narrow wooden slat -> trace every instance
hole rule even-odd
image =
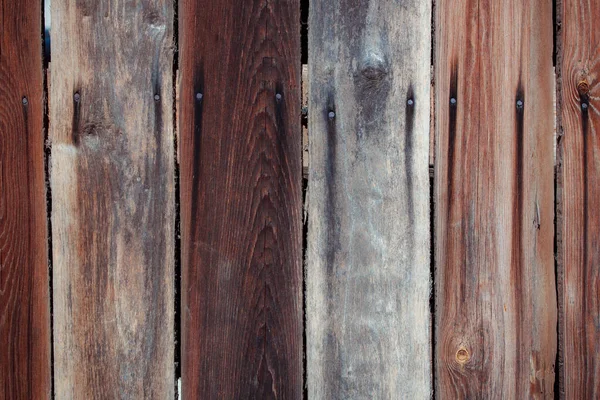
[[[436,121],[435,188],[436,334],[436,397],[452,399],[473,398],[553,398],[554,366],[556,355],[556,304],[553,249],[553,124],[552,5],[549,1],[441,0],[436,3],[435,86]]]
[[[597,20],[600,13],[600,0],[563,0],[559,10],[562,20],[560,36],[560,52],[558,60],[559,78],[559,130],[562,134],[559,141],[558,156],[558,185],[559,269],[560,323],[561,399],[585,399],[600,398],[600,277],[598,271],[600,264],[600,165],[598,161],[600,154],[600,104],[598,100],[600,93],[600,31]]]
[[[42,53],[41,40],[41,3],[36,0],[24,0],[20,1],[0,0],[0,95],[0,399],[12,400],[25,399],[48,399],[50,395],[50,330],[49,307],[47,228],[44,167],[44,135],[43,124],[44,106]]]
[[[429,398],[432,388],[431,381],[429,191],[428,157],[430,102],[430,39],[431,5],[429,1],[401,2],[386,0],[312,0],[310,4],[309,39],[309,109],[310,151],[308,208],[307,293],[307,379],[309,399],[368,399]]]
[[[180,5],[181,75],[180,92],[182,264],[182,366],[183,394],[185,399],[302,398],[302,188],[300,85],[300,3],[296,0],[183,0]]]
[[[173,275],[174,271],[174,166],[172,51],[173,2],[165,0],[126,1],[122,0],[52,0],[52,57],[50,131],[52,149],[51,164],[54,309],[55,387],[56,399],[141,398],[169,399],[174,397]]]

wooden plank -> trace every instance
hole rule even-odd
[[[88,1],[52,0],[52,57],[50,131],[52,149],[51,164],[54,307],[55,393],[57,399],[114,398],[146,398],[169,399],[174,397],[174,206],[173,65],[173,2],[165,0],[126,1],[116,0]]]
[[[180,128],[182,252],[182,374],[184,398],[214,399],[221,398],[273,398],[298,399],[302,397],[302,202],[300,28],[300,3],[296,0],[269,1],[265,0],[183,0],[180,7],[181,49]]]
[[[559,38],[558,79],[559,119],[558,176],[558,207],[557,222],[559,229],[558,243],[560,318],[559,329],[560,339],[560,383],[561,399],[588,399],[600,397],[600,279],[598,272],[600,261],[600,249],[597,244],[600,237],[600,166],[597,161],[600,154],[600,144],[598,140],[600,117],[598,98],[600,93],[600,31],[596,21],[600,13],[600,1],[564,0],[559,4],[558,12],[562,20]]]
[[[307,278],[307,381],[309,398],[320,399],[372,398],[385,399],[429,397],[432,391],[431,368],[429,186],[428,157],[430,102],[430,41],[431,5],[429,1],[399,2],[388,0],[315,0],[310,2],[309,41],[309,102],[310,160],[309,166]]]
[[[435,84],[436,124],[435,187],[436,332],[436,395],[440,398],[553,398],[554,366],[556,355],[556,302],[553,251],[553,131],[552,4],[547,1],[440,0],[436,4]]]
[[[0,111],[0,399],[49,399],[51,390],[50,371],[50,329],[46,201],[44,159],[44,132],[43,125],[44,105],[42,51],[40,36],[41,32],[41,4],[35,0],[10,1],[0,0]]]

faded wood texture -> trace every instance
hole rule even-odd
[[[598,27],[600,1],[564,0],[559,4],[558,12],[562,20],[559,37],[558,80],[559,117],[558,176],[558,223],[560,331],[561,399],[584,399],[600,398],[600,278],[598,268],[600,264],[600,167],[598,160],[600,156],[600,112],[598,100],[600,93],[600,31]]]
[[[57,399],[132,399],[145,398],[170,399],[174,397],[174,198],[173,73],[172,63],[173,23],[173,2],[165,0],[126,1],[122,0],[82,1],[52,0],[52,66],[50,98],[52,221],[54,307],[55,393]]]
[[[430,113],[430,41],[431,5],[429,1],[353,0],[315,0],[310,2],[309,41],[309,109],[310,150],[308,207],[307,292],[307,374],[308,396],[315,399],[373,399],[428,398],[432,390],[431,374],[430,259],[428,153]]]
[[[552,3],[547,1],[441,0],[436,3],[435,86],[436,121],[435,186],[436,344],[435,355],[436,397],[443,399],[553,398],[554,366],[556,355],[556,308],[553,249],[553,128]]]
[[[295,0],[270,1],[266,0],[185,0],[180,3],[181,77],[180,100],[181,221],[182,227],[182,370],[183,396],[187,399],[271,398],[298,399],[302,398],[302,189],[300,33],[300,3]]]
[[[41,29],[41,5],[39,1],[31,0],[18,1],[0,0],[0,117],[0,399],[12,400],[25,399],[48,399],[50,395],[50,334],[47,229],[44,166],[44,135],[43,124],[44,106],[42,52],[40,33]]]

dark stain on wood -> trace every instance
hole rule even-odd
[[[514,304],[523,304],[523,283],[524,279],[523,274],[523,251],[522,247],[524,211],[523,209],[524,187],[524,168],[525,162],[524,158],[525,140],[524,136],[525,102],[524,90],[522,85],[521,78],[519,78],[513,107],[515,110],[515,131],[514,148],[515,160],[513,197],[515,203],[513,207],[512,216],[511,282],[513,282]],[[517,307],[514,314],[515,324],[518,327],[515,333],[517,346],[519,346],[519,352],[523,351],[522,341],[524,324],[522,323],[523,313],[521,307]],[[517,371],[521,371],[522,356],[516,359],[516,365]],[[519,392],[520,381],[515,380],[515,393]]]
[[[71,136],[73,145],[78,146],[80,139],[81,114],[81,95],[79,90],[73,94],[73,112],[72,119]]]
[[[447,169],[448,199],[447,198],[448,210],[453,209],[454,187],[454,177],[455,163],[457,118],[458,98],[458,62],[455,60],[452,64],[450,75],[450,85],[448,103],[449,110],[448,127],[448,150],[447,160],[448,164]],[[448,217],[449,219],[451,215],[449,212]]]
[[[335,115],[336,110],[333,94],[330,94],[323,116],[326,121],[327,130],[326,135],[326,156],[325,165],[326,167],[325,178],[327,190],[326,196],[327,212],[326,216],[327,236],[328,243],[326,261],[328,274],[332,277],[335,272],[335,256],[336,252],[339,247],[339,224],[337,220],[336,205],[337,183],[336,185],[337,169],[337,135]]]

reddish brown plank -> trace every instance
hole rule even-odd
[[[440,0],[436,5],[435,85],[436,129],[435,179],[436,343],[436,397],[447,399],[474,398],[552,398],[556,352],[556,304],[553,247],[553,126],[552,3],[544,0],[524,2],[520,0]]]
[[[52,71],[50,116],[52,208],[55,393],[57,399],[172,399],[174,395],[174,302],[175,222],[173,106],[173,2],[169,0],[80,0],[52,0]]]
[[[559,329],[561,337],[560,359],[561,363],[560,380],[561,397],[568,399],[585,399],[600,398],[600,277],[599,273],[600,259],[600,165],[598,161],[600,154],[600,104],[598,100],[600,96],[600,31],[597,20],[600,13],[600,0],[563,0],[559,6],[559,14],[562,18],[559,47],[560,51],[557,65],[560,77],[558,81],[559,117],[558,177],[559,277],[560,318]]]
[[[265,0],[183,0],[180,5],[181,72],[180,105],[181,145],[182,296],[182,374],[184,398],[302,398],[302,318],[301,207],[300,54],[300,3],[296,0],[269,1]]]
[[[0,95],[0,399],[45,399],[50,397],[50,330],[49,305],[47,230],[44,166],[44,140],[43,119],[44,107],[41,26],[41,3],[35,0],[10,1],[0,0]]]

